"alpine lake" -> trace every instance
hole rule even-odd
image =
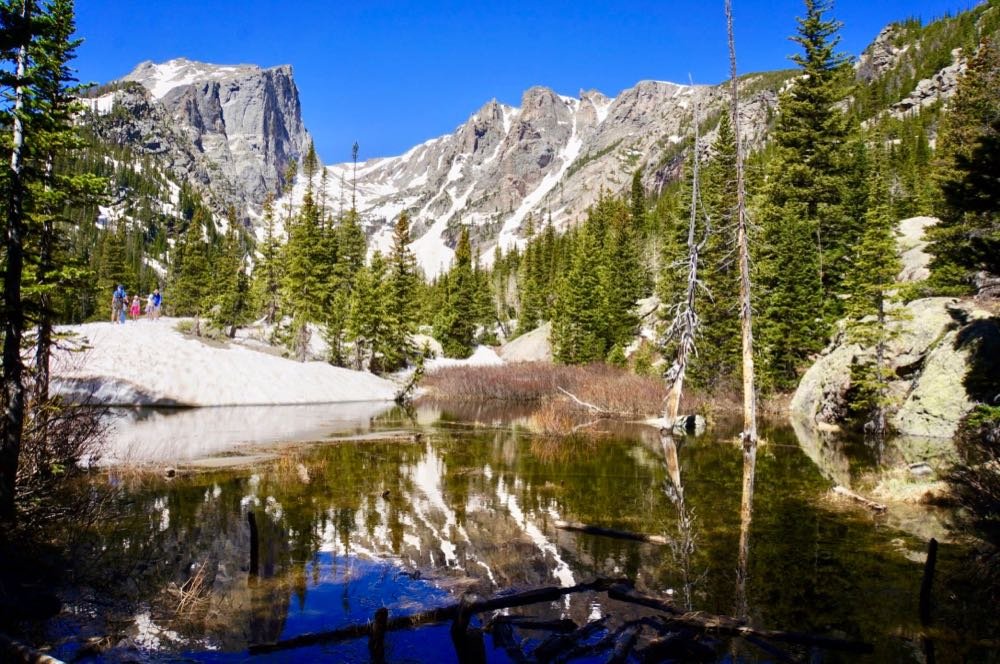
[[[264,418],[276,422],[308,419],[308,433],[246,443],[238,427],[223,434],[195,423],[195,435],[221,439],[204,457],[165,472],[163,463],[111,465],[94,474],[88,490],[116,489],[113,514],[87,536],[92,565],[65,601],[67,608],[37,635],[55,646],[49,653],[66,661],[237,662],[338,661],[459,662],[449,621],[386,632],[383,651],[373,657],[367,636],[259,653],[252,646],[370,622],[383,606],[390,619],[456,603],[466,591],[483,598],[545,586],[566,587],[600,578],[629,578],[639,592],[670,601],[681,612],[745,616],[752,627],[866,642],[872,654],[740,638],[709,631],[679,632],[688,643],[644,661],[997,661],[998,608],[976,600],[975,581],[968,573],[971,542],[949,536],[950,513],[944,508],[906,506],[880,514],[830,494],[839,473],[857,477],[876,471],[892,449],[845,438],[815,454],[786,423],[764,423],[757,459],[752,521],[741,519],[742,448],[735,442],[739,424],[720,419],[702,435],[677,437],[672,468],[656,428],[613,420],[587,424],[571,437],[542,437],[531,426],[532,408],[497,404],[434,403],[407,410],[378,406],[354,419],[308,418],[311,407],[276,408]],[[593,590],[472,617],[471,628],[480,627],[502,614],[513,630],[484,630],[485,661],[536,661],[553,631],[517,627],[517,617],[594,626],[562,660],[608,662],[623,628],[657,612]],[[159,437],[179,437],[193,413],[129,412],[119,429],[136,439],[136,428],[155,420]],[[922,627],[918,607],[929,536],[939,537],[931,626]],[[663,537],[666,543],[637,541],[555,527],[558,522],[574,522]],[[212,421],[251,421],[237,409],[205,409]],[[652,634],[646,629],[622,661],[638,661]],[[745,576],[737,573],[741,526],[749,544]]]

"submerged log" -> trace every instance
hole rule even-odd
[[[667,538],[659,535],[651,535],[603,527],[577,522],[572,522],[561,520],[554,521],[554,526],[558,529],[574,531],[590,534],[615,538],[663,545],[668,544]]]
[[[583,583],[568,587],[546,587],[490,598],[469,603],[467,609],[469,615],[490,611],[556,600],[565,595],[588,591],[604,591],[622,580],[600,578],[594,581]],[[324,643],[333,643],[366,636],[371,633],[371,626],[367,623],[363,623],[317,633],[308,633],[276,642],[251,644],[247,651],[252,655],[292,649]],[[386,623],[385,630],[390,631],[453,621],[458,615],[461,604],[455,603],[450,605],[413,614],[389,618]]]
[[[921,624],[926,627],[931,624],[931,601],[934,575],[936,562],[938,543],[935,538],[931,538],[929,542],[927,557],[924,569],[920,592],[919,605],[919,609]]]
[[[487,626],[490,630],[498,629],[502,624],[520,629],[546,631],[561,633],[568,633],[575,630],[579,627],[573,620],[565,618],[564,619],[544,620],[529,616],[509,615],[499,615],[492,619]]]
[[[748,636],[806,646],[814,646],[827,649],[861,653],[869,653],[874,650],[871,644],[852,640],[801,633],[753,628],[740,621],[730,617],[699,612],[680,613],[673,605],[660,599],[643,594],[624,584],[617,584],[609,589],[608,594],[610,598],[656,608],[668,614],[660,617],[666,626],[676,626],[692,628],[704,632],[730,636],[744,637]]]
[[[385,661],[385,649],[384,640],[388,616],[388,609],[383,606],[376,610],[369,637],[369,642],[368,646],[372,662],[379,663]]]
[[[832,490],[833,493],[839,496],[845,497],[854,501],[877,513],[881,513],[887,511],[887,505],[873,501],[841,485],[836,485]]]
[[[541,643],[531,654],[538,662],[548,662],[558,655],[579,644],[605,627],[608,617],[606,616],[600,619],[590,622],[571,633],[563,635],[553,635]]]

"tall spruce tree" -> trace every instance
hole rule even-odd
[[[579,364],[603,360],[607,353],[602,333],[605,328],[598,300],[600,292],[600,277],[594,263],[595,257],[601,256],[601,244],[595,224],[586,223],[576,235],[569,269],[558,282],[556,300],[553,313],[551,338],[554,356],[557,361],[568,364]]]
[[[266,323],[271,324],[275,322],[279,310],[281,278],[281,245],[275,233],[274,204],[273,199],[269,194],[262,205],[263,217],[264,237],[259,249],[260,257],[253,269],[253,300],[257,312],[263,314]]]
[[[847,119],[835,104],[845,95],[842,68],[847,59],[836,52],[840,23],[823,16],[831,7],[827,0],[805,0],[806,15],[798,20],[798,30],[793,39],[804,51],[792,57],[802,72],[782,98],[779,117],[773,134],[775,153],[768,166],[768,181],[760,220],[763,233],[758,261],[764,313],[761,319],[761,337],[766,369],[776,387],[787,388],[795,384],[798,369],[808,355],[823,347],[833,321],[841,314],[840,298],[848,256],[858,235],[858,223],[846,216],[842,201],[845,182]]]
[[[213,290],[212,265],[213,261],[213,249],[206,237],[205,227],[213,223],[204,208],[198,207],[189,223],[185,234],[175,247],[171,282],[167,301],[170,310],[174,315],[185,316],[200,316],[208,308]]]
[[[236,329],[248,321],[251,309],[249,280],[245,267],[245,257],[243,245],[235,218],[231,215],[229,221],[229,225],[222,249],[217,256],[213,270],[214,278],[211,317],[214,324],[225,331],[229,337],[235,336]]]
[[[852,367],[852,388],[851,405],[857,415],[863,417],[866,430],[881,437],[886,431],[886,416],[890,406],[888,385],[892,372],[887,362],[888,345],[893,335],[892,322],[899,319],[898,309],[891,308],[892,295],[897,291],[896,278],[901,268],[896,248],[888,170],[881,136],[876,134],[874,152],[869,180],[869,198],[871,205],[866,216],[865,230],[855,252],[854,259],[846,279],[846,284],[850,293],[847,304],[849,338],[871,352],[871,357]]]
[[[453,264],[447,276],[447,293],[446,300],[435,318],[434,327],[435,335],[441,343],[445,354],[450,357],[464,358],[470,355],[474,347],[476,323],[475,319],[476,283],[472,265],[472,251],[467,227],[463,226],[455,252]]]
[[[738,272],[734,242],[735,232],[736,185],[735,178],[736,144],[729,113],[724,113],[720,120],[717,137],[713,146],[714,159],[706,166],[701,195],[712,223],[712,229],[702,250],[700,276],[709,296],[700,299],[699,314],[701,321],[698,354],[691,360],[691,377],[694,384],[712,390],[726,384],[736,384],[739,379],[741,343],[738,310]]]
[[[975,271],[984,271],[995,276],[1000,274],[1000,136],[1000,48],[988,38],[983,40],[960,81],[950,109],[942,123],[936,170],[942,193],[942,199],[939,211],[940,223],[930,231],[931,242],[929,248],[934,257],[931,264],[933,282],[939,287],[960,292],[969,291]]]
[[[388,259],[388,287],[389,301],[387,310],[392,315],[388,331],[383,369],[390,372],[404,365],[411,354],[410,337],[416,330],[416,319],[419,276],[417,272],[416,259],[409,247],[410,239],[410,228],[409,215],[404,211],[397,220],[394,230],[392,247]]]

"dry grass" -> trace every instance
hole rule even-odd
[[[668,390],[662,379],[636,375],[615,367],[603,364],[572,366],[533,362],[497,366],[444,368],[427,375],[423,383],[435,398],[455,400],[496,400],[512,402],[539,402],[557,399],[575,410],[588,411],[586,407],[576,403],[561,391],[564,390],[610,415],[622,417],[642,417],[658,415],[661,411]],[[698,394],[686,389],[681,412],[701,412],[709,402],[721,409],[739,405],[738,394]],[[553,412],[535,414],[549,421],[558,415]]]

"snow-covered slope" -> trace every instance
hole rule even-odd
[[[301,363],[238,346],[212,343],[186,336],[175,329],[176,319],[162,319],[155,322],[142,320],[121,325],[94,323],[60,328],[59,333],[73,333],[86,348],[81,352],[61,351],[52,358],[55,390],[79,399],[89,398],[98,403],[116,405],[175,405],[198,406],[323,403],[393,400],[396,390],[395,384],[371,374],[335,367],[322,362]]]

